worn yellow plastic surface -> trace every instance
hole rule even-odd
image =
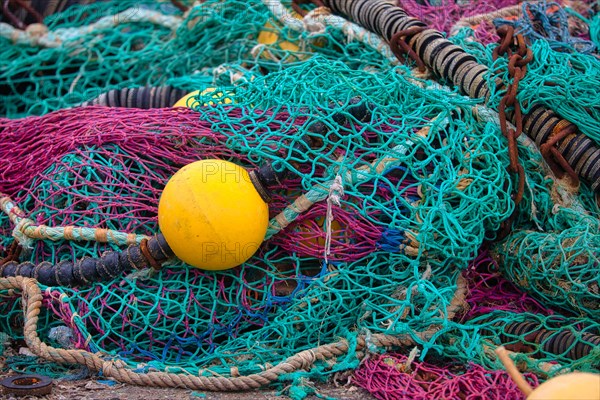
[[[274,26],[268,22],[264,25],[264,29],[259,34],[257,41],[262,44],[269,45],[277,43],[281,49],[293,52],[299,51],[299,47],[295,44],[291,42],[287,41],[282,41],[278,44],[279,39],[279,35],[274,31]],[[298,19],[302,18],[298,16],[294,16]]]
[[[527,400],[600,400],[600,374],[596,374],[576,372],[558,376],[545,382],[533,391],[527,398]]]
[[[310,247],[323,248],[326,243],[325,237],[318,236],[316,232],[314,232],[314,225],[306,223],[304,224],[301,223],[296,226],[296,230],[301,233],[301,242]],[[341,225],[337,220],[333,220],[331,224],[332,238],[340,240],[339,239],[344,237],[344,230]],[[326,232],[326,222],[324,217],[317,217],[314,221],[319,225],[321,232]]]
[[[221,160],[202,160],[185,166],[171,178],[164,189],[159,202],[158,213],[159,226],[167,242],[178,258],[195,267],[210,270],[222,270],[240,265],[254,254],[264,239],[268,224],[268,206],[262,199],[251,182],[247,170],[232,163]]]
[[[217,90],[214,88],[208,88],[202,91],[197,90],[190,93],[183,97],[175,103],[173,107],[183,107],[194,108],[199,106],[200,102],[197,100],[189,100],[190,99],[199,95],[205,95]],[[231,103],[231,99],[223,93],[219,92],[211,97],[216,100],[220,100],[225,104]],[[216,104],[211,101],[210,102],[202,104],[203,106],[212,105]],[[221,101],[217,101],[219,104]]]

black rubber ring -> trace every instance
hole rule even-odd
[[[52,380],[48,377],[39,375],[29,374],[27,375],[20,375],[8,377],[0,381],[4,394],[12,394],[18,396],[42,396],[50,394],[52,390]]]

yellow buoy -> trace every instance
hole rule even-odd
[[[262,44],[267,45],[271,45],[276,44],[283,50],[294,52],[299,52],[299,47],[295,44],[288,41],[282,41],[278,43],[279,39],[279,35],[275,32],[274,33],[275,27],[267,21],[262,31],[259,34],[257,41]],[[302,18],[298,14],[294,14],[295,18],[300,19]]]
[[[176,102],[173,107],[182,107],[195,108],[199,106],[215,105],[215,103],[211,101],[202,104],[195,98],[200,96],[204,96],[217,90],[214,88],[208,88],[203,91],[197,90],[190,93],[185,96]],[[217,101],[216,104],[222,103],[226,104],[230,104],[232,102],[229,97],[225,97],[227,93],[218,92],[211,97],[216,100],[223,100],[221,101]]]
[[[509,375],[523,393],[527,396],[527,400],[600,400],[600,374],[577,372],[570,373],[558,376],[545,382],[538,387],[533,389],[518,370],[514,363],[510,358],[506,349],[502,345],[494,350],[498,357],[504,365]]]
[[[201,160],[185,166],[172,177],[163,190],[158,207],[158,221],[160,229],[169,245],[177,257],[194,267],[210,270],[221,270],[235,267],[246,261],[256,252],[263,240],[268,226],[268,206],[259,195],[251,181],[248,172],[241,167],[223,160]]]
[[[596,374],[579,372],[576,372],[558,376],[545,382],[531,392],[527,399],[528,400],[600,400],[600,374]]]
[[[296,226],[296,231],[300,233],[299,241],[310,247],[323,248],[326,241],[324,235],[320,235],[314,231],[314,224],[310,221],[306,221]],[[341,238],[343,234],[343,230],[341,225],[337,220],[333,220],[331,224],[332,238],[337,239]],[[320,227],[319,232],[326,232],[326,222],[324,217],[318,217],[313,221]]]

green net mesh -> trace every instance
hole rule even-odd
[[[221,158],[249,168],[269,162],[290,172],[269,208],[272,219],[284,211],[291,224],[272,229],[258,252],[241,267],[222,272],[200,271],[175,261],[155,275],[137,274],[79,288],[43,287],[46,307],[39,327],[45,338],[51,328],[66,325],[74,330],[73,346],[116,357],[141,371],[175,371],[207,376],[257,372],[300,351],[344,338],[354,347],[358,336],[382,333],[410,338],[422,350],[421,358],[442,356],[495,369],[502,367],[490,350],[504,342],[530,370],[547,376],[570,369],[598,370],[599,301],[598,284],[598,206],[590,189],[584,183],[576,195],[562,187],[545,168],[536,146],[521,142],[520,155],[528,178],[524,198],[516,212],[515,231],[500,243],[493,243],[501,223],[513,213],[513,181],[505,169],[509,162],[506,142],[494,117],[484,118],[479,103],[411,75],[411,70],[392,61],[387,52],[330,24],[324,30],[298,32],[272,18],[268,7],[259,1],[206,1],[185,15],[165,2],[106,2],[89,7],[75,7],[46,19],[47,25],[63,42],[52,48],[15,44],[3,36],[0,45],[6,50],[0,61],[0,113],[15,120],[0,119],[0,154],[6,155],[0,191],[9,195],[34,225],[91,227],[149,236],[157,231],[156,209],[161,189],[176,170],[197,159]],[[593,55],[576,55],[547,67],[541,60],[554,54],[537,41],[533,48],[538,60],[524,81],[523,100],[539,99],[580,125],[581,130],[597,140],[597,105],[585,82],[599,67]],[[194,110],[69,108],[110,89],[166,84],[188,90],[219,89],[194,98]],[[70,241],[57,234],[54,240],[37,240],[21,255],[21,261],[73,260],[124,247],[92,241]],[[0,329],[19,337],[21,305],[10,293],[2,293]],[[316,364],[306,375],[316,377],[359,366],[352,350],[347,357]],[[330,254],[324,263],[328,206],[337,176],[344,187],[339,206],[334,206]],[[539,85],[545,75],[576,89],[566,102],[556,98],[556,87]],[[13,241],[13,225],[5,214],[0,215],[0,244],[6,249]],[[347,110],[356,98],[370,110],[370,118],[361,122]],[[463,45],[485,62],[492,49],[465,40]],[[315,204],[301,214],[289,205],[303,193]],[[88,32],[76,30],[108,16],[110,22]],[[317,136],[309,127],[321,122],[326,133]],[[463,307],[452,314],[448,308],[457,297]],[[470,294],[464,300],[457,294],[466,286]],[[498,271],[515,284],[510,289]],[[311,146],[304,138],[319,137]],[[567,62],[580,66],[567,71]],[[369,351],[383,351],[370,344]]]

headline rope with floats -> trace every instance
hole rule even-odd
[[[439,32],[431,29],[416,18],[409,17],[403,9],[383,0],[360,0],[356,1],[334,0],[327,0],[323,3],[333,11],[347,16],[387,40],[397,56],[401,57],[405,52],[414,59],[422,70],[427,66],[437,76],[447,79],[452,82],[464,93],[474,98],[484,98],[487,102],[491,94],[485,75],[489,73],[487,67],[479,64],[474,58],[459,47],[454,45]],[[523,116],[524,130],[540,147],[552,166],[556,166],[554,158],[567,173],[576,178],[576,173],[591,184],[594,190],[600,190],[600,168],[593,167],[600,165],[600,148],[584,135],[578,132],[574,124],[557,116],[554,112],[540,105],[531,105],[529,113]],[[512,118],[520,118],[513,113],[507,113]],[[580,156],[585,152],[588,157]]]
[[[238,385],[245,387],[333,374],[337,369],[356,368],[363,355],[384,349],[390,343],[403,352],[409,346],[464,362],[476,361],[491,371],[500,366],[491,349],[500,344],[514,350],[513,358],[542,376],[584,368],[593,371],[598,337],[594,283],[579,266],[591,263],[598,233],[592,221],[597,214],[584,174],[579,193],[559,183],[528,137],[516,137],[526,180],[520,181],[523,200],[516,208],[510,196],[518,189],[504,167],[514,165],[501,134],[499,115],[427,80],[427,75],[398,67],[383,39],[321,7],[311,10],[296,22],[285,18],[285,6],[275,20],[265,21],[273,2],[249,2],[247,16],[234,11],[237,2],[208,2],[203,9],[190,7],[182,17],[171,9],[160,10],[179,24],[170,28],[146,19],[118,20],[123,27],[141,27],[147,37],[144,53],[139,42],[119,49],[125,62],[133,52],[143,65],[161,65],[166,75],[161,81],[143,71],[134,79],[123,72],[121,63],[113,64],[120,83],[107,80],[102,89],[86,93],[97,65],[95,58],[80,66],[77,52],[69,54],[71,68],[63,68],[56,87],[47,84],[43,112],[86,101],[103,106],[134,106],[138,109],[88,107],[62,111],[21,121],[0,120],[0,127],[18,151],[2,147],[8,166],[2,188],[8,208],[18,204],[24,212],[0,217],[2,246],[8,250],[4,274],[15,274],[20,260],[31,260],[23,270],[29,274],[42,261],[81,270],[82,259],[103,268],[103,258],[128,253],[117,247],[129,244],[145,269],[157,258],[141,249],[154,239],[157,196],[169,178],[182,167],[199,159],[226,159],[251,172],[274,166],[277,173],[249,180],[272,212],[259,253],[237,268],[209,275],[173,258],[157,272],[102,279],[91,285],[73,282],[77,289],[54,285],[40,288],[44,304],[58,320],[39,318],[39,334],[62,321],[73,330],[78,360],[100,352],[125,361],[94,360],[94,370],[128,369],[143,361],[136,371],[114,373],[130,382],[151,384],[133,373],[164,380],[154,369],[197,375],[259,376],[262,368],[268,375]],[[468,264],[488,234],[513,214],[512,236],[494,246],[475,263],[482,276],[496,276],[481,266],[499,260],[498,270],[534,297],[493,283],[483,292]],[[441,52],[464,63],[457,50],[435,49],[439,36],[417,32],[406,40],[416,55],[432,59]],[[192,59],[196,48],[206,49],[206,72],[188,70],[190,60],[182,56],[178,78],[158,60],[185,48]],[[481,305],[463,297],[476,311],[451,312],[448,307],[466,286]],[[558,242],[543,246],[545,265],[561,270],[555,277],[543,272],[530,247],[555,237]],[[36,112],[25,96],[5,107],[9,115]],[[27,88],[27,76],[19,75],[21,63],[5,75],[13,88]],[[7,301],[1,327],[11,326],[22,309]],[[182,104],[195,110],[161,110],[153,107],[175,104],[177,95],[193,92]],[[20,252],[9,237],[42,239]],[[581,172],[593,168],[594,148],[586,149],[587,161],[573,166]],[[463,65],[452,77],[479,86]],[[73,21],[93,21],[74,13],[71,21],[55,19],[54,26],[73,27]],[[26,147],[24,142],[46,142],[47,155]],[[39,50],[40,54],[60,57],[62,46]],[[106,44],[121,46],[106,24]],[[81,40],[77,45],[96,52],[94,40]],[[232,388],[231,379],[222,377],[215,389]],[[488,104],[496,108],[497,96],[492,82]],[[54,96],[66,87],[74,95],[72,100]],[[582,151],[581,141],[559,142],[559,148],[571,145]],[[315,343],[334,343],[323,352],[313,349]],[[369,112],[360,115],[351,111],[357,102]],[[524,124],[547,126],[545,122],[525,118]],[[169,377],[169,386],[187,384],[176,377]],[[13,278],[5,278],[6,287],[20,287]],[[264,44],[247,38],[271,35]],[[43,269],[49,284],[57,276]],[[93,38],[84,28],[73,34]],[[309,355],[304,361],[292,358],[295,353]],[[273,363],[284,368],[269,376]],[[206,88],[225,94],[225,102]],[[273,193],[260,189],[272,185],[278,188]],[[54,361],[52,353],[35,352]],[[384,331],[391,342],[378,339]],[[420,335],[435,326],[433,335]],[[207,31],[199,38],[194,29]]]

